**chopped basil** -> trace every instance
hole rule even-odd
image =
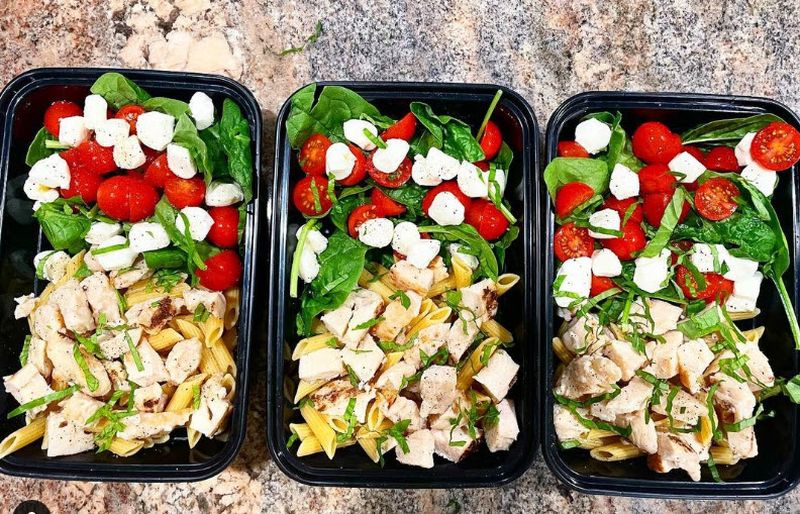
[[[410,299],[406,293],[402,290],[398,290],[393,294],[389,297],[393,300],[398,299],[404,309],[409,309],[411,303]]]
[[[73,385],[65,389],[58,391],[30,401],[23,404],[8,413],[7,419],[11,419],[28,411],[47,404],[64,399],[80,389],[78,385]]]
[[[358,421],[357,417],[354,412],[356,404],[356,398],[354,396],[348,400],[348,404],[342,418],[347,422],[347,427],[345,431],[337,434],[336,439],[337,443],[342,443],[351,439],[354,433],[356,425]]]
[[[144,366],[141,359],[140,355],[131,338],[127,330],[124,333],[124,337],[127,343],[133,360],[138,371],[144,371]]]
[[[357,387],[359,386],[360,380],[358,376],[352,368],[352,367],[348,365],[344,365],[347,371],[349,380],[352,386]]]
[[[376,344],[386,353],[397,352],[403,352],[408,350],[412,348],[414,344],[414,338],[412,340],[402,345],[400,345],[392,341],[380,341]]]
[[[331,338],[325,341],[325,345],[331,348],[338,348],[338,342],[336,338],[335,337],[331,337]]]
[[[291,447],[299,438],[298,434],[294,432],[293,431],[288,439],[287,438],[286,447],[288,449],[292,448]]]
[[[579,440],[575,439],[569,439],[560,443],[560,448],[566,450],[574,448],[579,447],[583,444]]]
[[[387,147],[386,143],[379,137],[373,134],[366,128],[364,128],[363,131],[364,136],[371,142],[381,149],[386,149]]]
[[[192,404],[194,410],[198,410],[200,406],[201,401],[200,386],[197,384],[193,384],[192,388],[193,400]]]
[[[80,343],[75,343],[73,347],[73,356],[76,362],[83,373],[89,390],[93,392],[97,390],[99,386],[99,380],[93,375],[80,350]]]
[[[193,320],[197,322],[206,322],[209,318],[211,313],[207,309],[204,304],[200,303],[196,308],[193,314]]]
[[[354,330],[359,330],[368,329],[384,320],[384,317],[380,316],[380,317],[368,320],[351,328]]]
[[[19,357],[19,361],[22,366],[26,365],[28,360],[30,348],[30,344],[32,339],[32,335],[26,335],[21,352]]]
[[[128,248],[130,246],[130,242],[127,239],[126,242],[99,248],[96,248],[91,251],[92,255],[96,256]]]

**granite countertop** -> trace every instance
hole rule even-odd
[[[30,68],[44,66],[116,66],[187,70],[227,74],[253,90],[264,111],[267,146],[271,145],[275,114],[292,91],[309,81],[341,79],[487,82],[507,85],[521,94],[532,105],[542,128],[555,108],[569,96],[587,90],[694,91],[768,96],[800,109],[800,84],[794,76],[800,65],[799,3],[791,0],[682,0],[662,9],[645,0],[618,0],[611,2],[552,0],[498,1],[444,0],[430,3],[401,0],[348,1],[278,0],[5,0],[0,5],[0,84]],[[558,483],[539,456],[531,469],[512,485],[498,489],[418,491],[309,488],[284,477],[268,456],[264,431],[264,351],[254,361],[249,431],[245,447],[232,466],[216,478],[195,484],[142,485],[52,482],[0,477],[0,512],[12,512],[23,500],[40,500],[54,513],[101,512],[127,513],[198,512],[405,513],[482,512],[800,512],[800,489],[778,500],[763,502],[684,502],[581,496]],[[302,43],[320,19],[325,30],[317,42],[304,51],[279,58],[279,51]]]

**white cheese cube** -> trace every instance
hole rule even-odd
[[[69,255],[62,251],[47,250],[39,253],[34,257],[33,264],[35,269],[39,270],[41,265],[42,278],[50,282],[55,282],[59,280],[65,275],[67,267],[71,259]]]
[[[86,242],[92,245],[99,245],[111,237],[118,235],[122,233],[122,226],[118,223],[94,222],[91,226],[85,237]]]
[[[612,134],[611,129],[608,125],[594,118],[590,118],[581,122],[576,126],[575,133],[575,141],[583,147],[589,154],[597,154],[608,146]]]
[[[207,211],[200,207],[184,207],[176,218],[176,227],[181,234],[185,234],[185,223],[182,214],[187,218],[189,225],[189,231],[193,240],[200,241],[205,239],[214,223],[213,218],[209,215]]]
[[[372,337],[366,336],[359,344],[357,348],[344,348],[342,351],[342,361],[353,370],[361,383],[365,383],[371,380],[380,367],[384,360],[384,353],[376,343]]]
[[[433,147],[430,148],[426,157],[427,162],[432,171],[436,173],[442,180],[450,180],[456,177],[459,171],[461,164],[458,160],[437,148]]]
[[[135,169],[145,164],[146,157],[141,147],[139,139],[136,135],[131,135],[115,145],[113,151],[114,162],[119,168],[128,170]]]
[[[129,246],[98,254],[92,253],[94,258],[104,271],[111,271],[131,267],[139,254]],[[117,235],[107,239],[96,247],[95,250],[126,244],[128,240],[122,235]]]
[[[589,230],[589,235],[596,239],[615,239],[617,236],[594,231],[592,228],[604,229],[609,230],[620,231],[621,221],[619,213],[613,209],[602,209],[590,215],[589,220],[590,227]]]
[[[437,194],[430,206],[428,210],[428,216],[438,224],[444,226],[462,224],[465,218],[465,208],[455,195],[448,191],[444,191]]]
[[[579,258],[569,259],[562,264],[557,273],[556,280],[557,287],[554,291],[554,299],[559,307],[568,307],[572,304],[589,297],[591,282],[591,276],[592,260],[588,257],[581,257]],[[559,295],[559,293],[567,293],[567,295]]]
[[[761,283],[763,279],[763,274],[757,271],[751,277],[743,277],[735,281],[734,282],[734,295],[740,298],[747,298],[757,302],[760,291]]]
[[[695,243],[692,248],[692,252],[690,255],[690,261],[701,273],[716,272],[721,271],[722,263],[727,259],[727,252],[722,244],[710,245],[702,243]]]
[[[386,218],[375,218],[367,220],[360,225],[357,230],[360,241],[369,246],[377,248],[382,248],[387,246],[392,242],[394,231],[394,227],[391,221]]]
[[[620,200],[631,198],[639,195],[640,187],[638,174],[634,172],[629,168],[623,164],[617,163],[613,169],[610,180],[610,190],[614,197]]]
[[[768,197],[774,192],[778,179],[777,172],[763,168],[754,161],[745,167],[741,173],[741,178],[745,180],[751,184],[763,194]]]
[[[724,261],[728,268],[726,272],[723,276],[727,279],[735,281],[744,278],[752,277],[758,270],[759,262],[748,259],[736,257],[727,253],[726,254]]]
[[[129,136],[130,126],[128,122],[122,119],[113,118],[100,122],[95,128],[95,138],[97,143],[104,147],[111,147],[116,145],[123,141]]]
[[[328,381],[344,374],[345,370],[342,361],[341,351],[333,348],[325,348],[305,354],[301,357],[299,363],[299,379],[311,382],[321,380]]]
[[[84,115],[86,128],[90,130],[96,130],[99,125],[107,119],[108,105],[105,99],[99,95],[93,94],[86,97],[84,105]]]
[[[89,130],[86,124],[86,119],[82,116],[70,116],[72,117],[61,118],[59,122],[59,143],[73,147],[75,147],[89,138]]]
[[[184,179],[189,179],[193,177],[197,174],[197,169],[191,154],[187,148],[170,142],[166,149],[167,159],[169,170],[177,176]]]
[[[71,180],[71,175],[68,163],[57,153],[38,161],[34,164],[29,173],[29,177],[39,184],[51,188],[58,188],[65,189],[69,188]]]
[[[60,197],[59,192],[55,189],[40,183],[37,179],[29,176],[23,184],[23,190],[28,198],[35,201],[33,209],[35,212],[42,203],[49,203],[54,201]]]
[[[345,143],[333,143],[326,151],[326,173],[333,176],[337,180],[343,180],[350,176],[356,163],[356,157]]]
[[[649,293],[654,293],[666,286],[669,273],[669,266],[671,251],[664,249],[658,256],[652,257],[639,257],[635,259],[634,283],[641,289]]]
[[[404,221],[397,224],[394,228],[394,232],[392,242],[392,248],[400,254],[407,255],[410,253],[411,249],[421,238],[417,227],[413,222]]]
[[[352,119],[344,122],[343,129],[345,138],[362,149],[368,151],[374,150],[376,146],[365,133],[365,130],[372,134],[376,138],[378,134],[378,129],[371,123],[369,121],[357,119]]]
[[[427,429],[415,431],[406,437],[406,441],[409,452],[405,453],[401,446],[395,448],[397,461],[403,464],[411,465],[429,469],[434,466],[434,461],[433,457],[435,446],[435,442],[432,432]]]
[[[460,190],[467,196],[473,198],[484,198],[488,196],[489,185],[488,176],[488,172],[484,172],[473,164],[465,161],[461,163],[457,176],[457,182]]]
[[[516,439],[519,433],[519,428],[513,403],[509,400],[504,400],[496,405],[499,414],[498,419],[496,424],[489,426],[485,429],[485,435],[488,449],[491,452],[503,451],[508,450],[511,445]]]
[[[318,261],[317,256],[309,246],[304,246],[300,256],[299,272],[299,276],[306,284],[311,282],[318,276],[320,269],[320,265]]]
[[[591,258],[592,260],[592,273],[598,277],[615,277],[620,275],[622,270],[621,262],[614,252],[608,249],[594,250]]]
[[[441,245],[440,241],[433,239],[421,239],[412,246],[410,252],[407,254],[406,259],[409,263],[418,268],[423,269],[427,268],[432,260],[438,255]]]
[[[459,259],[470,268],[474,270],[479,266],[479,262],[478,258],[474,255],[466,253],[462,251],[462,245],[455,243],[451,243],[448,247],[452,258],[457,258]]]
[[[755,132],[748,132],[737,144],[734,151],[738,164],[743,167],[748,165],[754,162],[750,152],[751,146],[754,138],[757,133]]]
[[[725,305],[727,312],[753,312],[756,308],[757,299],[755,299],[744,297],[740,297],[734,294],[728,297]]]
[[[161,249],[169,246],[170,242],[169,236],[164,228],[161,224],[153,222],[140,222],[132,225],[128,235],[130,243],[130,247],[137,252],[143,252]]]
[[[163,151],[172,140],[173,136],[176,119],[170,115],[155,111],[150,111],[139,115],[136,122],[136,131],[141,143],[150,148],[159,151]]]
[[[409,144],[405,140],[399,139],[390,139],[386,141],[387,149],[378,148],[373,154],[372,159],[374,167],[380,172],[388,174],[395,172],[406,157],[409,150]]]
[[[205,203],[210,207],[229,206],[243,201],[244,197],[243,191],[239,184],[214,181],[207,187],[205,199]]]
[[[668,164],[670,171],[677,173],[681,175],[680,182],[685,183],[691,183],[696,181],[698,177],[704,173],[706,169],[705,165],[688,152],[684,151],[675,156]]]
[[[214,121],[214,107],[213,102],[209,96],[203,92],[195,92],[189,102],[189,108],[191,116],[194,119],[197,130],[201,130],[206,129],[212,125]]]
[[[482,385],[484,389],[494,400],[498,402],[504,399],[515,379],[519,367],[510,356],[507,352],[501,349],[497,349],[492,355],[488,362],[488,364],[475,374],[474,380]]]

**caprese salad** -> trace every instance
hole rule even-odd
[[[628,138],[620,114],[603,112],[587,115],[575,128],[574,139],[558,142],[558,156],[549,163],[543,175],[553,202],[557,225],[552,246],[558,263],[552,294],[563,323],[552,345],[561,363],[555,376],[553,420],[561,448],[585,448],[597,459],[610,462],[645,456],[651,469],[662,474],[680,468],[696,481],[701,479],[701,463],[706,463],[714,480],[721,480],[717,464],[732,464],[758,455],[755,422],[769,415],[763,401],[781,392],[800,403],[800,375],[789,380],[776,376],[758,343],[765,329],[740,330],[733,321],[757,317],[759,294],[764,277],[774,284],[783,303],[795,342],[800,345],[796,315],[782,278],[791,262],[787,242],[770,199],[780,176],[800,160],[800,131],[772,114],[712,121],[679,134],[660,122],[642,122]]]

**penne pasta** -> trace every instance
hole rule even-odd
[[[513,342],[513,335],[502,325],[493,318],[482,323],[481,327],[481,331],[489,337],[493,337],[505,344]]]
[[[152,302],[160,299],[166,296],[173,298],[182,298],[184,292],[191,288],[185,283],[178,283],[169,290],[168,292],[159,287],[145,288],[141,290],[132,292],[128,291],[124,295],[127,305],[131,306],[146,302]]]
[[[185,409],[191,407],[194,399],[194,390],[195,386],[200,387],[206,379],[207,375],[203,373],[192,376],[178,386],[165,408],[166,411],[173,412],[177,412]]]
[[[434,284],[427,293],[426,296],[428,298],[433,298],[441,295],[450,290],[456,288],[455,277],[451,275],[444,279]]]
[[[321,449],[325,452],[329,459],[333,459],[336,449],[336,433],[330,425],[326,416],[317,411],[314,407],[306,404],[299,408],[301,414],[320,445]],[[303,443],[312,439],[308,438]]]
[[[195,338],[204,343],[205,343],[204,335],[202,330],[195,322],[191,321],[191,317],[175,317],[171,323],[183,335],[185,339]],[[208,347],[207,343],[205,346]]]
[[[294,397],[293,403],[297,403],[301,400],[327,383],[326,381],[322,380],[313,382],[309,382],[302,380],[300,380],[297,385],[296,391]]]
[[[590,451],[590,455],[597,460],[605,462],[614,462],[632,459],[644,455],[644,452],[632,444],[624,440],[608,444],[595,448]]]
[[[228,349],[222,341],[217,341],[214,345],[210,347],[211,354],[212,354],[217,365],[219,372],[224,373],[230,373],[236,376],[236,365],[232,355]]]
[[[491,357],[500,342],[495,338],[487,338],[479,344],[477,348],[470,355],[466,363],[457,374],[457,386],[459,390],[465,390],[469,388],[472,382],[473,376],[483,368],[482,357],[487,358]],[[488,355],[483,356],[484,350],[488,351]]]
[[[289,426],[290,431],[298,436],[298,439],[302,441],[310,437],[314,437],[308,424],[306,423],[290,423]]]
[[[453,288],[459,289],[470,286],[472,282],[472,270],[461,258],[456,255],[454,255],[451,260],[453,271]]]
[[[296,345],[291,357],[293,361],[299,360],[302,356],[317,350],[334,345],[338,346],[339,342],[333,335],[326,331],[325,333],[316,335],[302,339]]]
[[[575,357],[573,353],[565,346],[562,340],[558,337],[554,337],[552,343],[553,351],[558,359],[564,364],[568,364]]]
[[[499,276],[496,283],[497,291],[498,296],[501,296],[508,292],[511,288],[519,282],[520,276],[516,274],[510,273],[506,273]]]
[[[226,299],[226,305],[223,317],[224,324],[224,328],[230,331],[237,325],[240,312],[240,287],[233,287],[224,291],[224,295]]]
[[[13,453],[39,439],[43,438],[46,425],[46,416],[41,416],[31,421],[30,423],[14,431],[0,442],[0,460]]]
[[[164,352],[169,350],[177,343],[185,339],[183,335],[172,328],[165,328],[159,332],[148,337],[148,342],[152,348],[158,352]]]
[[[410,339],[418,332],[430,326],[437,324],[446,322],[451,315],[451,311],[450,307],[437,307],[429,313],[421,320],[409,330],[407,338]]]
[[[729,447],[721,446],[711,446],[709,452],[716,465],[731,465],[736,464],[740,461],[739,457],[735,456]]]
[[[144,441],[138,440],[127,440],[115,437],[112,441],[108,449],[111,452],[121,457],[129,457],[140,451],[144,446]]]
[[[199,432],[191,428],[187,428],[187,441],[189,448],[194,448],[198,443],[202,436],[203,435]]]
[[[203,333],[205,344],[210,347],[221,341],[224,329],[222,320],[210,314],[207,319],[199,323],[199,327]]]

